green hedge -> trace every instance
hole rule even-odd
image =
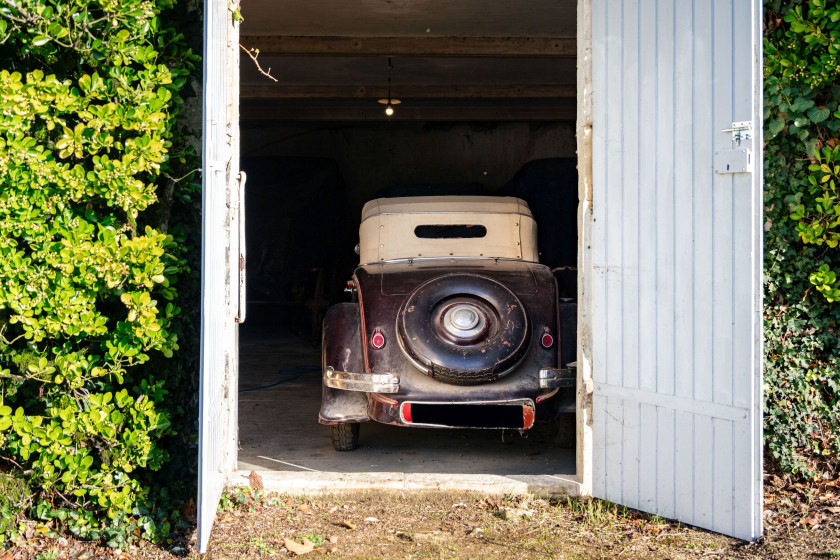
[[[774,0],[765,3],[765,251],[765,442],[768,455],[786,470],[811,478],[837,475],[840,449],[840,287],[835,274],[840,270],[840,203],[837,198],[840,146],[840,82],[840,7],[832,0],[791,1]]]
[[[179,360],[165,360],[179,350],[179,337],[192,337],[180,314],[184,298],[194,297],[194,282],[185,230],[172,226],[188,214],[198,162],[178,117],[187,81],[197,59],[172,23],[177,13],[171,0],[17,0],[0,3],[0,462],[37,493],[26,513],[43,522],[44,531],[66,528],[86,538],[103,538],[120,545],[131,533],[153,539],[167,533],[176,516],[161,500],[166,492],[151,484],[150,472],[160,469],[170,459],[163,440],[174,435],[173,423],[187,412],[171,402],[172,391],[190,384]],[[7,537],[15,535],[15,503],[0,508],[0,528]]]

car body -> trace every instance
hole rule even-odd
[[[566,363],[573,360],[575,304],[558,300],[556,282],[551,270],[540,263],[536,245],[536,225],[527,205],[519,198],[479,196],[438,196],[377,199],[366,204],[362,213],[359,249],[360,263],[348,285],[354,300],[331,307],[323,324],[323,391],[319,422],[332,426],[333,444],[338,451],[357,447],[360,423],[371,420],[392,425],[444,428],[530,429],[534,424],[538,406],[557,396],[559,391],[574,392],[575,370]]]

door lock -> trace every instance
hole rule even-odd
[[[752,139],[753,135],[753,125],[752,121],[740,121],[732,123],[731,128],[721,130],[721,132],[730,132],[731,134],[733,143],[739,147],[742,140],[745,141]]]

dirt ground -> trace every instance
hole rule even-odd
[[[527,495],[495,499],[473,494],[439,492],[435,493],[368,492],[308,498],[267,494],[250,488],[229,491],[223,498],[205,559],[228,560],[288,558],[300,555],[310,559],[444,558],[565,559],[613,558],[677,559],[700,558],[725,559],[797,559],[840,558],[840,480],[808,485],[793,483],[775,475],[766,475],[765,534],[757,543],[747,543],[598,500],[545,499]],[[195,530],[178,535],[164,547],[142,542],[125,553],[70,539],[32,539],[0,554],[0,560],[99,559],[145,559],[202,558],[195,550]]]

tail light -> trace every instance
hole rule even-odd
[[[370,343],[373,348],[378,350],[385,346],[386,340],[384,335],[379,328],[376,328],[373,333],[371,337]]]
[[[542,346],[547,349],[551,348],[554,344],[554,337],[550,330],[546,327],[543,331],[540,341]]]

